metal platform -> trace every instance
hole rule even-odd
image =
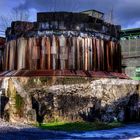
[[[128,77],[123,73],[110,72],[106,72],[98,71],[99,72],[91,71],[84,71],[80,70],[82,71],[66,70],[20,70],[16,71],[6,71],[0,72],[0,77],[29,77],[46,76],[69,76],[74,77],[72,76],[83,77],[100,78],[116,78],[125,79],[129,79],[129,77]]]

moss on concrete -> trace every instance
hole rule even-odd
[[[24,101],[22,97],[20,95],[16,94],[15,97],[15,107],[17,111],[17,113],[21,116],[23,111],[24,105]]]

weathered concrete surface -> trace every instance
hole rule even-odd
[[[124,70],[125,74],[130,77],[135,77],[136,75],[136,68],[140,67],[140,57],[138,58],[134,58],[136,57],[132,58],[124,59],[122,61],[122,65],[127,67],[124,68]]]
[[[19,78],[9,79],[7,92],[6,97],[8,95],[9,101],[5,108],[5,113],[4,117],[8,118],[11,122],[17,121],[21,121],[27,123],[39,122],[60,121],[92,121],[99,120],[109,122],[116,120],[123,121],[140,121],[140,107],[139,103],[140,87],[140,83],[137,81],[121,79],[104,79],[96,80],[80,78],[79,79],[73,78],[64,79],[55,77],[51,78],[44,78],[39,77],[35,78]],[[17,102],[17,95],[19,95],[18,99],[20,99],[20,106]],[[16,86],[14,81],[16,81]],[[20,92],[24,90],[24,92]]]

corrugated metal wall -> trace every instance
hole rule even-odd
[[[26,38],[22,37],[15,40],[10,40],[12,41],[7,42],[6,48],[5,63],[5,70],[19,70],[23,69],[34,70],[44,69],[49,70],[77,70],[100,71],[109,71],[120,72],[121,70],[121,52],[119,42],[112,41],[108,41],[94,37],[65,37],[64,35],[58,36],[57,36],[51,35],[53,36],[36,37]]]

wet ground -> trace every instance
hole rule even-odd
[[[92,131],[80,132],[72,132],[66,133],[68,132],[52,131],[42,130],[35,128],[24,128],[14,127],[8,126],[10,127],[2,126],[0,128],[0,140],[47,140],[58,139],[65,140],[78,139],[76,140],[83,139],[90,140],[90,139],[94,140],[99,140],[117,139],[129,140],[128,139],[140,140],[140,124],[129,124],[131,125],[126,125],[122,127],[109,130]]]

